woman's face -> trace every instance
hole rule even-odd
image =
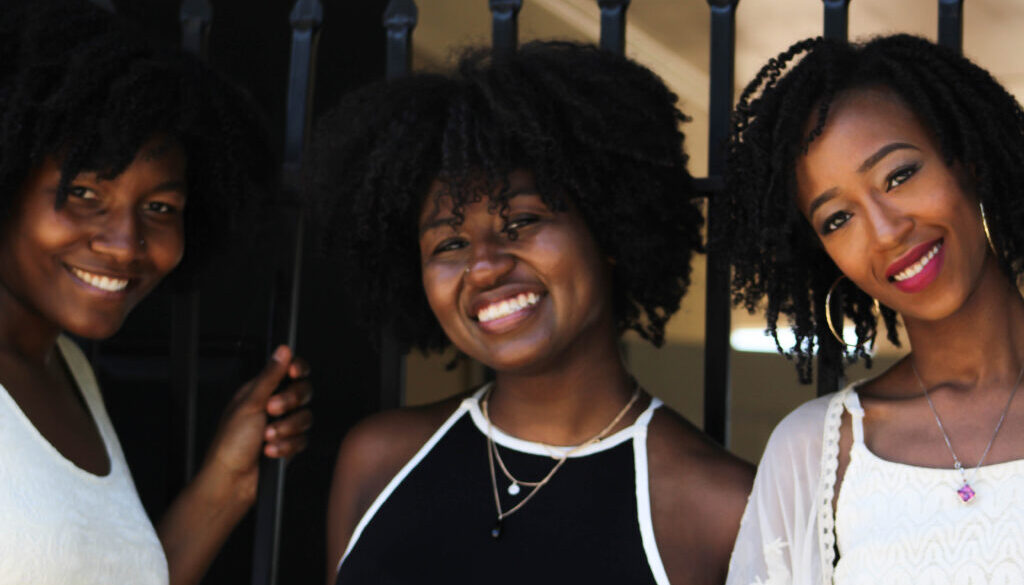
[[[185,155],[178,145],[153,140],[142,147],[133,162],[118,176],[108,180],[88,171],[72,179],[66,203],[56,207],[56,190],[61,176],[58,162],[51,157],[31,172],[22,187],[12,215],[0,234],[0,298],[4,298],[2,306],[24,311],[48,325],[94,340],[115,334],[130,310],[180,262],[184,248],[183,212],[186,200]]]
[[[509,175],[509,208],[505,219],[495,210],[489,210],[487,197],[464,208],[464,221],[456,225],[449,197],[437,197],[441,186],[436,182],[421,213],[419,224],[423,285],[430,305],[450,341],[463,352],[500,372],[535,372],[558,362],[585,336],[592,340],[614,335],[610,276],[607,262],[581,216],[574,210],[556,213],[548,208],[537,193],[530,173],[519,170]],[[508,229],[513,228],[517,236],[511,240]]]
[[[978,204],[964,168],[959,163],[948,167],[932,135],[896,94],[885,88],[855,89],[836,95],[822,134],[812,142],[806,155],[797,159],[798,204],[839,269],[866,293],[906,316],[930,320],[946,317],[962,305],[978,283],[986,261],[987,247]]]

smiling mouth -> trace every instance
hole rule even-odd
[[[517,296],[490,304],[480,309],[477,314],[477,318],[480,323],[485,323],[503,318],[535,305],[539,302],[541,296],[532,292],[522,293]]]
[[[935,243],[926,253],[913,264],[890,277],[890,281],[900,282],[905,281],[918,275],[932,260],[940,250],[943,242],[940,240]]]
[[[89,272],[72,266],[68,266],[69,271],[77,278],[86,284],[95,288],[108,292],[119,292],[125,289],[131,280],[106,276]]]

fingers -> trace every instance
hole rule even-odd
[[[308,437],[305,434],[265,444],[263,450],[264,454],[268,457],[275,458],[286,458],[291,457],[303,451],[306,447],[308,443]]]
[[[308,377],[310,373],[310,368],[307,362],[302,357],[295,356],[291,362],[288,372],[289,377],[293,379],[302,379]]]
[[[288,439],[304,433],[311,428],[313,421],[312,413],[307,409],[303,409],[283,419],[269,424],[265,430],[264,435],[265,439],[268,443],[272,443],[278,440]]]
[[[308,380],[301,380],[290,384],[289,383],[288,387],[270,398],[267,404],[266,411],[272,416],[281,416],[286,414],[309,403],[312,397],[313,390],[312,385]]]
[[[276,390],[290,369],[293,355],[290,349],[284,345],[280,345],[275,350],[270,359],[262,371],[246,385],[249,389],[249,398],[257,402],[264,402]]]

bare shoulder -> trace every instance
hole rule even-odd
[[[460,395],[443,401],[424,406],[387,411],[372,415],[361,421],[350,430],[339,448],[328,503],[328,582],[332,581],[333,573],[358,522],[391,480],[457,409],[465,395]]]
[[[461,400],[461,396],[424,406],[391,410],[375,414],[359,422],[348,432],[339,450],[337,463],[348,476],[368,478],[384,474],[389,480],[422,446],[457,408]]]
[[[753,465],[727,451],[682,416],[668,408],[663,407],[657,411],[650,422],[648,434],[648,455],[652,479],[680,482],[675,485],[680,495],[690,494],[696,503],[705,504],[710,500],[739,501],[741,509],[749,493],[755,470]],[[689,487],[706,489],[708,493],[698,494]]]
[[[656,540],[669,580],[673,583],[723,583],[728,561],[754,477],[754,466],[730,453],[712,440],[683,417],[667,408],[661,408],[656,412],[649,425],[647,445],[652,516]]]

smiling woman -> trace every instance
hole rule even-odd
[[[418,76],[367,88],[349,96],[321,128],[316,185],[345,271],[369,328],[385,328],[409,347],[433,350],[449,344],[495,371],[494,382],[438,404],[378,414],[353,429],[340,448],[328,517],[328,583],[720,583],[751,478],[749,466],[733,457],[637,386],[625,367],[619,348],[620,334],[632,329],[658,346],[688,284],[691,254],[700,246],[700,215],[686,170],[675,98],[651,72],[621,57],[590,47],[561,43],[535,43],[508,57],[470,51],[450,76]]]
[[[922,39],[900,35],[855,45],[818,39],[800,42],[766,65],[740,98],[729,148],[730,171],[720,209],[731,223],[727,231],[752,236],[716,243],[732,253],[735,293],[750,310],[766,300],[769,330],[775,333],[780,312],[791,318],[797,345],[791,349],[801,378],[808,378],[819,331],[826,325],[843,341],[832,320],[819,307],[854,319],[857,337],[850,357],[863,356],[882,319],[893,342],[898,340],[895,317],[900,316],[913,351],[886,371],[801,406],[778,425],[765,450],[730,565],[729,584],[971,583],[996,584],[1024,582],[1024,560],[1018,548],[1024,533],[1024,402],[1013,400],[1024,374],[1024,302],[1015,284],[1024,272],[1024,202],[1024,113],[1014,99],[984,71],[960,55]]]
[[[132,308],[168,275],[192,271],[230,229],[234,218],[265,201],[272,163],[255,110],[244,95],[193,58],[152,46],[114,17],[83,0],[16,0],[4,3],[0,16],[0,281],[0,541],[0,584],[197,584],[217,550],[254,501],[260,455],[288,456],[302,450],[311,415],[302,407],[312,392],[306,381],[295,381],[271,400],[271,394],[285,378],[304,378],[308,368],[285,347],[280,347],[264,371],[240,389],[224,416],[204,465],[160,522],[159,535],[144,513],[88,360],[64,332],[99,340],[115,334]],[[284,417],[268,425],[267,413]]]
[[[129,311],[178,265],[184,252],[184,212],[186,200],[186,159],[182,147],[154,140],[143,145],[135,159],[119,175],[105,180],[92,171],[75,177],[62,204],[54,205],[62,174],[56,160],[49,156],[26,178],[7,229],[0,233],[0,294],[7,296],[3,305],[9,307],[20,299],[33,305],[35,310],[61,322],[64,331],[94,340],[108,337],[118,330]]]

